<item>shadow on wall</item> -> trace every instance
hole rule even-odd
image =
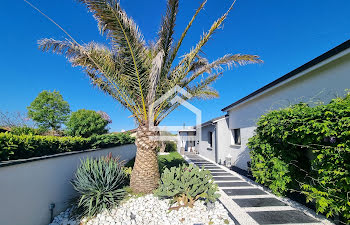
[[[245,170],[249,169],[248,168],[247,162],[249,162],[251,161],[249,153],[250,151],[251,150],[247,147],[246,147],[239,152],[237,156],[235,162],[234,160],[233,165]]]

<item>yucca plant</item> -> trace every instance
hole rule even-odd
[[[229,8],[227,12],[213,23],[209,30],[203,34],[198,43],[180,58],[176,60],[182,43],[195,19],[206,3],[206,0],[198,8],[178,40],[174,41],[174,32],[176,17],[178,12],[179,0],[168,0],[165,14],[162,18],[158,36],[154,44],[146,44],[136,24],[121,7],[118,0],[80,0],[93,14],[98,23],[101,33],[105,34],[110,43],[109,47],[96,43],[80,44],[69,35],[69,39],[61,41],[52,39],[43,39],[39,41],[39,47],[43,50],[65,55],[73,66],[81,66],[90,78],[93,84],[117,100],[123,106],[130,111],[138,127],[136,139],[137,151],[136,159],[131,178],[131,187],[134,192],[150,193],[157,187],[160,175],[158,168],[156,149],[158,143],[148,137],[160,135],[159,133],[149,129],[149,124],[156,126],[181,104],[171,104],[169,100],[177,95],[186,101],[192,98],[202,99],[218,97],[218,92],[209,86],[218,79],[224,70],[234,65],[244,65],[248,63],[260,63],[261,61],[257,55],[228,54],[212,62],[203,57],[203,48],[215,32],[222,25],[233,5]],[[178,86],[186,90],[190,95],[185,96],[179,93],[175,93],[160,104],[153,108],[153,103],[163,95]]]
[[[81,217],[92,217],[106,209],[108,210],[117,205],[124,198],[126,193],[123,189],[125,182],[125,174],[122,168],[123,162],[118,159],[120,158],[114,158],[110,156],[95,159],[91,158],[87,158],[83,161],[82,161],[75,174],[75,179],[71,182],[74,188],[78,192],[78,197],[73,199],[74,209],[74,214],[75,214]]]

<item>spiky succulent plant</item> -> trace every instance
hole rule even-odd
[[[214,202],[220,195],[217,193],[218,189],[217,185],[213,181],[210,171],[191,165],[186,165],[184,164],[178,167],[174,167],[170,168],[170,170],[166,168],[163,173],[160,180],[160,184],[158,188],[155,192],[155,195],[165,198],[172,198],[171,203],[177,202],[179,204],[176,206],[169,209],[177,209],[181,207],[193,207],[196,200],[201,199],[205,200],[207,202]]]
[[[123,162],[117,158],[109,157],[102,157],[95,159],[91,158],[87,158],[83,161],[82,161],[75,174],[75,179],[71,182],[74,188],[78,193],[78,197],[73,199],[74,205],[74,215],[81,217],[92,217],[106,209],[108,210],[117,205],[124,198],[125,194],[123,187],[125,183],[125,174],[122,168]]]

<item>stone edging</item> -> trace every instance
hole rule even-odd
[[[135,145],[133,144],[127,144],[123,145],[120,145],[112,147],[106,148],[90,149],[77,151],[67,152],[50,155],[42,156],[38,157],[34,157],[26,159],[11,160],[9,161],[0,162],[0,168],[10,166],[26,163],[43,160],[56,158],[60,157],[71,156],[69,155],[80,154],[85,153],[92,152],[109,149],[109,148],[122,147],[120,146]]]

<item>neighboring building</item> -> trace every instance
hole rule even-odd
[[[182,140],[181,137],[178,141],[178,152],[182,153],[187,152],[197,153],[195,147],[196,145],[195,141],[190,141]],[[183,129],[179,130],[178,135],[180,137],[195,136],[196,134],[196,130],[194,127],[192,128]]]
[[[202,155],[219,163],[224,163],[225,157],[229,155],[232,156],[232,164],[242,169],[247,169],[247,163],[250,159],[247,144],[249,138],[253,136],[256,128],[256,123],[261,116],[269,111],[287,107],[293,104],[304,102],[313,105],[320,103],[327,103],[332,99],[346,94],[346,89],[350,89],[350,40],[349,40],[294,70],[243,98],[222,109],[222,111],[227,113],[226,117],[217,118],[202,124],[202,141],[198,141],[197,151]],[[210,149],[208,139],[211,133],[213,135]]]
[[[129,133],[131,137],[136,137],[137,129],[138,128],[133,128],[135,129],[126,130],[128,131],[123,130],[119,132],[111,132],[115,134],[122,133]]]

